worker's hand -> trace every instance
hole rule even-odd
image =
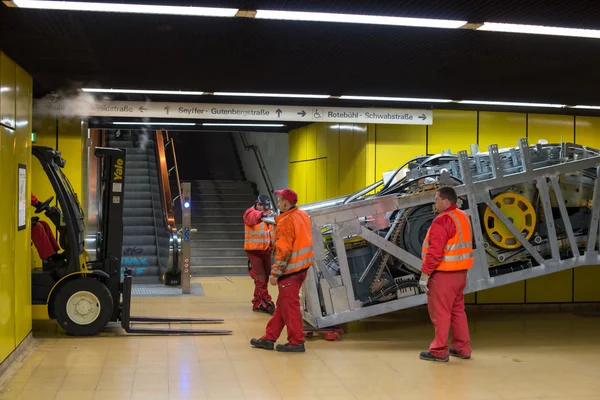
[[[429,279],[430,275],[423,273],[422,273],[419,281],[419,285],[421,290],[426,294],[427,294],[429,290],[427,286]]]
[[[274,286],[276,286],[278,283],[278,278],[275,276],[271,275],[269,279],[269,283]]]
[[[263,211],[262,215],[264,216],[262,217],[267,217],[271,215],[272,215],[273,211],[272,213],[272,210],[266,210],[264,211]]]

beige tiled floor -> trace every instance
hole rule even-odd
[[[180,298],[136,298],[134,309],[138,315],[221,317],[227,322],[210,327],[232,329],[234,334],[228,336],[152,337],[125,335],[117,326],[95,338],[71,338],[52,331],[49,324],[38,325],[30,355],[22,364],[10,369],[0,381],[0,399],[66,400],[107,399],[266,399],[382,399],[506,400],[515,399],[600,399],[600,314],[592,312],[534,313],[481,312],[469,314],[474,351],[472,360],[451,359],[450,363],[431,363],[418,360],[418,352],[427,348],[433,332],[425,312],[401,312],[351,324],[340,342],[328,342],[319,337],[308,340],[305,354],[284,354],[251,348],[247,341],[262,334],[268,315],[250,312],[251,281],[247,278],[202,278],[201,282],[206,292],[206,297]]]

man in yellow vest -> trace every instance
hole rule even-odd
[[[450,355],[468,360],[471,356],[470,337],[464,302],[464,291],[467,280],[467,272],[473,266],[472,250],[472,234],[469,216],[456,205],[458,199],[455,190],[451,187],[441,187],[436,191],[434,206],[439,215],[434,219],[426,235],[422,249],[422,273],[419,283],[423,292],[427,293],[429,315],[435,329],[435,337],[430,346],[428,352],[422,352],[419,358],[429,361],[438,361],[447,362]],[[450,328],[452,332],[452,347],[449,349],[447,344]]]
[[[271,266],[271,258],[273,235],[273,230],[271,225],[261,219],[271,214],[271,202],[268,196],[264,195],[260,195],[253,206],[246,210],[243,216],[245,227],[245,238],[244,245],[249,261],[249,273],[254,281],[255,287],[254,293],[252,301],[253,307],[253,311],[268,313],[272,315],[275,311],[275,306],[268,291],[268,278],[270,274]]]
[[[259,339],[253,338],[250,342],[252,346],[269,350],[275,349],[281,352],[305,352],[303,325],[303,321],[299,296],[299,292],[309,269],[313,263],[313,256],[311,226],[310,218],[306,212],[297,208],[298,195],[291,189],[274,191],[278,198],[278,205],[282,213],[276,217],[275,262],[271,270],[270,283],[278,286],[277,310],[268,322],[265,335]],[[287,343],[274,346],[285,325],[287,329]]]

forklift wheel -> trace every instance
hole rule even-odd
[[[95,335],[107,325],[111,318],[113,311],[113,299],[110,292],[106,286],[98,280],[91,278],[77,278],[67,282],[59,289],[54,302],[54,311],[57,321],[68,334],[75,336],[91,336]]]

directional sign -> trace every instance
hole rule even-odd
[[[34,114],[43,114],[88,117],[92,116],[103,117],[160,118],[173,118],[207,120],[281,121],[331,122],[338,123],[367,123],[390,124],[432,125],[432,111],[420,109],[366,108],[331,107],[315,106],[291,106],[190,103],[160,102],[100,101],[96,102],[71,100],[61,101],[35,100],[34,105]]]

